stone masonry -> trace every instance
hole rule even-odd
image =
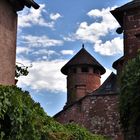
[[[39,7],[39,5],[32,0],[11,0],[0,0],[0,85],[15,85],[15,68],[16,52],[16,48],[17,22],[17,13],[15,12],[22,10],[26,5],[29,9],[32,5],[33,8],[38,9]]]
[[[7,0],[0,0],[0,66],[0,84],[7,85],[14,85],[15,83],[15,61],[16,47],[16,43],[17,25],[17,16],[16,12],[14,12],[12,7]]]
[[[64,124],[73,122],[83,126],[95,134],[101,134],[107,137],[117,140],[121,140],[123,139],[122,134],[120,130],[119,120],[118,105],[118,95],[116,94],[107,94],[105,95],[96,95],[88,96],[82,100],[81,100],[70,107],[68,109],[64,110],[55,116],[57,119],[57,121],[58,121]],[[57,118],[57,116],[58,116],[60,117]]]

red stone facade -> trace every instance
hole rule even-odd
[[[12,7],[9,3],[8,0],[0,0],[0,84],[7,85],[14,85],[15,83],[15,61],[16,47],[16,43],[17,25],[17,15],[14,11]]]
[[[111,138],[111,140],[123,140],[122,134],[120,130],[119,120],[118,105],[118,95],[116,94],[94,95],[94,94],[85,97],[66,109],[60,112],[55,116],[56,120],[64,124],[72,122],[74,122],[85,127],[92,132],[96,134],[101,134],[107,137]]]
[[[100,83],[100,74],[94,73],[94,71],[93,67],[89,67],[89,66],[87,67],[89,71],[87,72],[82,72],[82,67],[78,66],[80,67],[76,67],[77,72],[76,73],[70,72],[68,73],[67,80],[67,89],[68,97],[67,102],[68,100],[67,104],[71,104],[72,102],[76,101],[85,96],[90,92],[91,92],[97,89],[98,87],[99,89]]]
[[[140,44],[139,46],[140,42],[140,10],[138,6],[137,8],[133,9],[130,10],[124,13],[124,28],[123,26],[124,30],[124,53],[125,61],[127,61],[127,60],[136,56],[138,49],[140,49]]]
[[[138,0],[134,0],[130,2],[120,7],[119,7],[112,11],[111,12],[116,19],[120,25],[122,29],[124,37],[124,56],[116,61],[117,62],[114,62],[113,66],[118,72],[118,74],[120,74],[123,67],[127,62],[130,59],[134,58],[137,54],[137,53],[140,48],[140,14],[140,1]]]
[[[0,85],[15,85],[15,68],[16,52],[16,48],[17,22],[17,13],[15,12],[22,10],[26,5],[28,8],[32,7],[36,9],[40,8],[39,7],[39,5],[32,0],[11,0],[0,0]]]

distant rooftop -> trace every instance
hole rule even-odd
[[[118,94],[117,78],[116,74],[115,74],[112,72],[102,85],[96,90],[91,93],[90,95],[101,95],[114,94]]]

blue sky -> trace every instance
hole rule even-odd
[[[22,63],[27,66],[33,65],[29,70],[29,75],[25,77],[20,77],[18,82],[18,86],[23,88],[24,90],[28,90],[35,101],[40,103],[48,115],[52,116],[61,110],[65,104],[66,100],[66,75],[61,74],[60,70],[62,66],[76,54],[81,48],[82,43],[84,43],[86,48],[107,70],[106,74],[102,76],[102,83],[108,75],[113,71],[112,67],[112,63],[121,56],[123,55],[123,44],[122,35],[118,35],[115,31],[119,25],[110,13],[109,11],[130,1],[128,0],[86,0],[71,0],[67,1],[63,0],[52,0],[48,1],[42,0],[36,0],[37,3],[40,4],[40,8],[37,10],[25,8],[24,10],[18,13],[19,17],[18,21],[17,46],[17,62]]]

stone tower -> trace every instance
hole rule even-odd
[[[30,8],[31,6],[35,8],[35,9],[39,8],[39,4],[38,6],[33,0],[0,0],[0,84],[5,85],[14,85],[15,83],[15,67],[16,49],[16,43],[17,25],[17,11],[21,10],[26,6]]]
[[[103,66],[101,66],[97,60],[89,54],[83,46],[81,50],[66,64],[62,67],[61,72],[66,75],[67,75],[67,104],[65,105],[69,105],[75,101],[78,100],[88,94],[88,93],[93,91],[100,87],[100,81],[101,75],[105,73],[105,70]]]
[[[120,25],[121,27],[121,29],[124,34],[124,56],[119,59],[118,60],[114,62],[113,67],[118,70],[118,74],[120,73],[124,63],[125,63],[130,59],[136,56],[137,54],[138,49],[140,49],[140,0],[134,0],[120,7],[115,9],[116,10],[111,11],[112,14],[116,19]]]

